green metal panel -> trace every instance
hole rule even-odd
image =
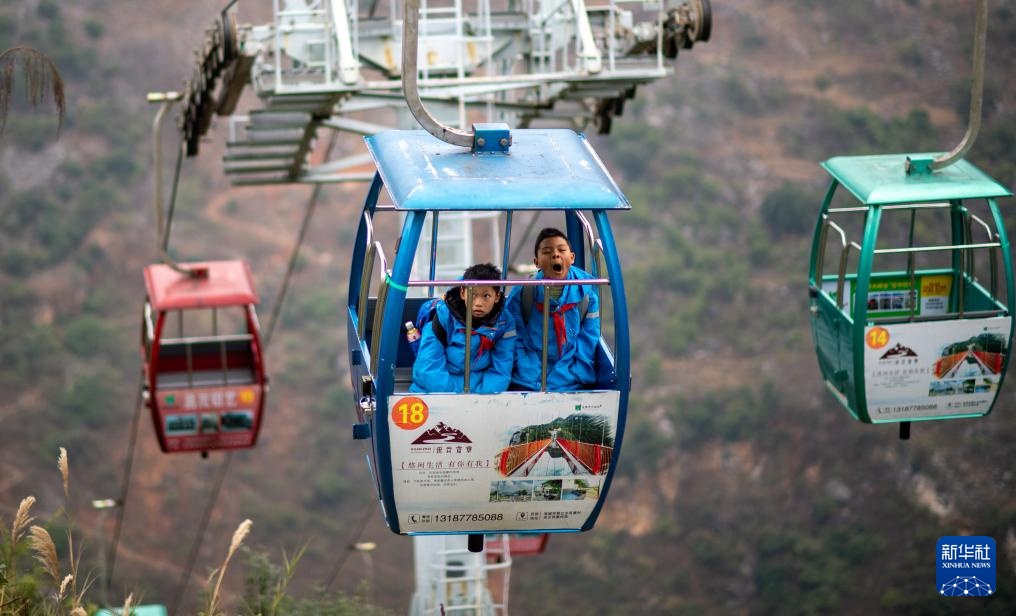
[[[865,205],[880,205],[922,202],[941,202],[959,199],[994,198],[1013,194],[969,162],[962,160],[931,175],[906,175],[905,162],[908,156],[915,157],[935,156],[937,154],[895,154],[868,156],[835,157],[821,164],[830,174]]]
[[[1004,223],[995,199],[988,198],[987,202],[994,222],[1003,262],[1003,276],[1006,283],[1006,304],[1009,314],[1013,315],[1016,310],[1016,292],[1012,257],[1010,245]],[[1009,337],[1009,346],[1004,360],[999,383],[999,392],[1002,389],[1013,352],[1012,348],[1014,329],[1016,325],[1016,319],[1014,319],[1013,327],[1010,328]],[[990,413],[994,407],[993,403],[986,414]]]
[[[827,213],[839,183],[833,178],[827,191],[818,216],[813,236],[813,240],[809,268],[809,280],[812,285],[820,284],[820,279],[824,272],[816,272],[820,251],[825,249],[824,243],[822,242],[824,217]]]
[[[867,301],[874,257],[882,211],[881,207],[870,207],[866,216],[861,252],[858,263],[857,278],[853,295],[853,330],[850,335],[853,375],[851,380],[854,397],[851,401],[857,417],[866,424],[871,422],[867,407],[864,374],[864,346],[865,328],[867,324]]]

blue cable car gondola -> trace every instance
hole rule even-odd
[[[398,534],[467,533],[482,540],[482,533],[584,531],[593,527],[609,490],[623,438],[630,381],[628,324],[622,273],[607,213],[631,207],[585,139],[571,130],[521,130],[510,133],[504,125],[476,125],[476,145],[491,144],[495,151],[471,151],[445,143],[423,131],[391,131],[366,138],[378,170],[365,203],[354,249],[348,298],[349,365],[360,421],[354,428],[354,437],[372,441],[368,458],[386,522]],[[580,283],[596,286],[602,301],[609,297],[612,308],[613,349],[602,336],[596,353],[596,386],[580,392],[510,391],[492,394],[410,394],[414,356],[402,333],[402,324],[415,319],[423,298],[407,296],[409,289],[469,285],[470,281],[410,280],[425,217],[449,211],[496,211],[505,213],[504,260],[509,253],[512,215],[517,211],[563,211],[577,266],[590,270],[595,278]],[[391,267],[373,229],[379,214],[403,220]],[[505,280],[506,285],[551,285],[553,280]],[[382,187],[386,188],[394,205],[378,205]],[[583,211],[591,213],[598,235],[596,239]],[[537,464],[546,455],[548,464]]]

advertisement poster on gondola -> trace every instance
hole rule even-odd
[[[876,277],[869,282],[866,301],[868,317],[929,316],[946,314],[952,286],[952,274],[925,274],[915,276],[913,280],[908,276]],[[822,287],[835,301],[837,292],[837,282],[833,280],[825,280]],[[855,281],[849,280],[848,290],[851,301],[851,313],[856,300]]]
[[[1011,317],[895,324],[866,327],[865,346],[865,388],[871,420],[896,420],[959,415],[978,415],[988,412],[998,392],[1010,340]]]
[[[553,530],[580,529],[599,500],[601,488],[612,458],[617,426],[619,395],[618,391],[558,393],[514,392],[493,395],[397,394],[391,398],[389,418],[393,486],[401,531],[418,532],[505,530]]]

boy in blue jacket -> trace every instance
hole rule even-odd
[[[547,356],[547,390],[552,391],[566,391],[582,389],[595,383],[594,357],[600,334],[600,323],[597,293],[593,286],[579,285],[547,287],[550,304],[550,311]],[[518,337],[515,347],[515,364],[512,379],[513,388],[528,390],[539,390],[541,385],[541,368],[544,289],[536,286],[527,292],[521,286],[513,289],[507,300],[507,310],[515,320]],[[588,273],[572,265],[576,257],[565,234],[556,228],[544,228],[536,239],[534,264],[539,268],[534,278],[553,280],[579,280],[593,278]],[[523,301],[523,293],[529,293],[532,301]],[[529,315],[521,314],[528,308]]]
[[[413,367],[413,383],[409,391],[423,393],[462,393],[464,389],[464,372],[466,339],[465,326],[467,308],[472,312],[472,331],[469,393],[499,393],[505,391],[510,383],[516,334],[514,320],[504,309],[505,299],[500,286],[473,286],[472,306],[466,307],[467,290],[465,286],[452,287],[434,308],[433,318],[423,328],[419,351]],[[466,269],[462,280],[501,280],[500,270],[492,264],[477,264]],[[434,330],[434,322],[439,323],[445,334],[442,340]]]

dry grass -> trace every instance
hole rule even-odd
[[[222,582],[230,561],[237,550],[242,544],[244,540],[248,535],[252,526],[252,521],[246,518],[237,528],[233,535],[229,549],[221,567],[217,571],[217,579],[206,612],[207,616],[215,616]],[[213,572],[209,579],[216,576],[216,572]]]
[[[17,46],[0,52],[0,133],[2,133],[6,122],[11,98],[13,94],[15,73],[18,65],[25,80],[26,100],[33,109],[41,104],[49,93],[53,97],[58,113],[58,133],[64,119],[66,104],[63,81],[56,66],[50,58],[38,50],[24,46]]]
[[[61,600],[66,596],[66,592],[68,587],[74,576],[72,574],[68,574],[61,583],[58,595],[58,599]]]
[[[29,536],[29,542],[36,559],[40,563],[57,585],[61,584],[61,579],[59,569],[59,560],[55,545],[49,533],[46,529],[36,525],[30,527]]]
[[[65,498],[69,507],[69,465],[67,452],[65,448],[61,447],[59,448],[58,467],[62,476]]]
[[[20,504],[12,525],[11,536],[11,542],[12,546],[17,544],[23,535],[25,530],[31,523],[35,519],[29,513],[29,511],[36,501],[35,496],[28,496],[22,500]]]
[[[79,577],[81,553],[75,549],[74,522],[70,512],[70,472],[68,455],[64,448],[60,448],[57,463],[64,489],[65,506],[56,512],[48,521],[66,520],[67,530],[67,560],[70,570],[67,575],[61,576],[59,555],[51,535],[44,527],[33,523],[35,519],[30,512],[37,500],[32,496],[25,497],[20,503],[8,536],[4,533],[0,537],[0,604],[0,616],[31,614],[69,614],[73,616],[87,616],[87,609],[83,607],[84,597],[92,582],[91,576]],[[42,583],[36,582],[23,586],[19,581],[18,565],[23,550],[18,546],[26,539],[32,556],[41,566],[54,585],[52,592],[41,592]]]

